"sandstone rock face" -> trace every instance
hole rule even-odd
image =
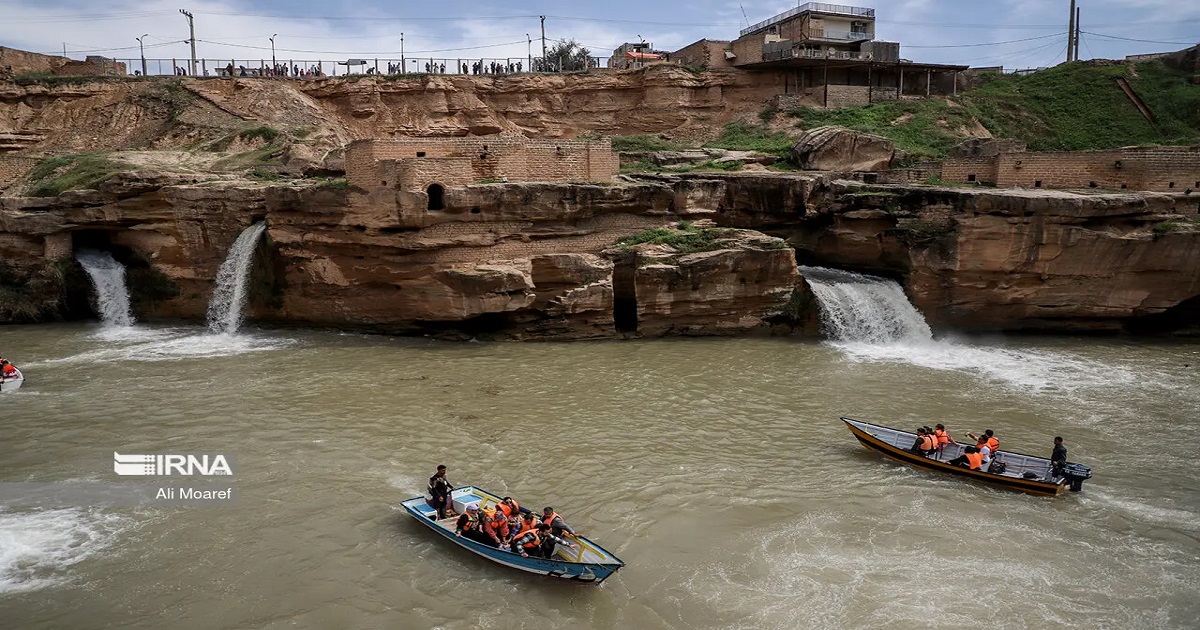
[[[0,259],[17,269],[32,269],[87,245],[107,248],[160,272],[179,292],[137,305],[141,318],[203,319],[218,267],[242,228],[264,219],[269,226],[255,270],[251,320],[387,332],[480,335],[524,339],[612,338],[633,330],[642,335],[719,334],[762,329],[787,301],[796,280],[795,261],[901,277],[912,300],[934,327],[964,330],[1156,330],[1159,323],[1200,319],[1200,230],[1194,197],[1188,195],[1112,194],[877,186],[813,176],[724,173],[642,176],[614,185],[525,183],[476,185],[447,189],[444,210],[427,211],[425,195],[383,188],[366,191],[241,184],[144,173],[116,177],[95,190],[72,191],[55,199],[0,197]],[[683,220],[714,222],[723,228],[750,228],[791,241],[797,254],[762,234],[744,233],[715,249],[686,255],[663,247],[638,251],[635,261],[612,246],[623,237]]]
[[[895,144],[890,140],[885,138],[834,126],[825,126],[811,129],[798,139],[792,148],[793,161],[803,169],[844,173],[888,170],[895,155]]]
[[[670,249],[637,255],[635,278],[638,315],[638,332],[646,336],[743,334],[750,331],[768,329],[770,319],[780,315],[790,298],[799,277],[793,250],[781,240],[753,232],[732,231],[721,249],[678,256],[672,255]]]
[[[1139,324],[1168,315],[1195,321],[1200,290],[1200,224],[1195,223],[1195,201],[1183,195],[1137,194],[1086,195],[1047,191],[1009,191],[873,187],[845,182],[832,184],[818,208],[827,227],[793,232],[793,239],[804,259],[828,266],[842,266],[906,277],[909,297],[933,325],[964,330],[1154,330]]]

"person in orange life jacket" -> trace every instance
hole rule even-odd
[[[934,451],[936,444],[932,434],[928,433],[924,427],[918,429],[916,440],[910,450],[912,452],[924,455],[928,455]]]
[[[983,458],[981,453],[973,446],[967,446],[963,455],[946,462],[951,465],[967,467],[973,470],[981,470],[983,465]]]
[[[510,497],[506,497],[496,506],[509,520],[510,525],[516,525],[521,514],[531,512],[527,509],[521,508],[517,502]]]
[[[17,375],[17,370],[8,360],[0,358],[0,378],[15,378]]]
[[[947,444],[953,444],[957,445],[958,443],[951,438],[943,425],[939,423],[935,426],[934,437],[937,444],[936,448],[939,454],[944,450]]]
[[[552,533],[556,536],[560,536],[565,533],[573,537],[577,536],[576,532],[566,524],[564,520],[554,511],[552,507],[545,507],[543,511],[542,522],[552,528]]]
[[[464,512],[457,521],[455,530],[456,536],[462,537],[464,536],[472,540],[486,544],[490,542],[487,536],[483,534],[482,529],[481,515],[477,505],[472,504],[467,507]]]
[[[563,545],[569,548],[575,548],[570,542],[551,533],[551,527],[544,523],[538,523],[536,528],[528,531],[514,539],[511,546],[513,551],[525,557],[549,558],[553,552],[555,544]]]
[[[976,448],[981,451],[984,446],[989,447],[989,453],[995,453],[999,448],[1000,441],[994,435],[993,430],[987,429],[982,436],[977,436],[972,433],[967,433],[967,436],[977,441]]]
[[[482,510],[483,516],[481,520],[481,529],[483,533],[488,540],[486,544],[497,547],[500,547],[508,543],[509,535],[508,519],[502,514],[494,508],[489,507]]]
[[[510,528],[513,533],[513,540],[527,532],[536,529],[539,522],[536,515],[532,511],[528,511],[523,514],[515,527]]]

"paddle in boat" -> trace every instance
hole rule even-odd
[[[418,521],[452,542],[476,554],[503,565],[532,573],[581,582],[600,583],[624,566],[624,562],[611,553],[585,537],[580,536],[571,539],[574,549],[556,545],[551,559],[524,557],[518,553],[497,548],[463,537],[456,536],[455,527],[458,516],[437,520],[437,510],[422,496],[401,502],[401,507]],[[499,504],[503,498],[473,486],[466,486],[452,491],[451,497],[455,511],[462,514],[468,506],[475,505],[481,509]]]
[[[1026,455],[1000,450],[993,454],[993,461],[998,460],[1004,464],[1002,472],[989,472],[985,470],[974,470],[947,463],[963,453],[966,445],[947,444],[942,453],[929,456],[911,451],[918,434],[843,417],[842,419],[856,438],[866,447],[899,461],[923,468],[966,477],[998,486],[1039,495],[1057,496],[1063,494],[1068,487],[1073,491],[1081,490],[1083,481],[1091,477],[1091,468],[1078,464],[1066,463],[1060,476],[1054,476],[1049,458]]]
[[[22,386],[24,379],[23,374],[14,366],[10,366],[13,368],[11,372],[0,374],[0,393],[14,391],[18,389]]]

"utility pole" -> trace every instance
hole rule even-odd
[[[1067,52],[1066,61],[1069,62],[1074,60],[1076,29],[1077,0],[1071,0],[1070,7]]]
[[[528,43],[527,47],[528,63],[528,71],[533,72],[532,55],[531,50],[532,40],[530,34],[527,33],[527,37]]]
[[[545,25],[546,16],[540,16],[541,24],[541,32],[542,54],[542,59],[543,65],[545,64],[547,51],[546,48]]]
[[[149,35],[145,33],[143,36],[135,38],[139,43],[142,71],[142,75],[143,77],[147,75],[147,62],[144,53],[143,38]]]
[[[273,34],[269,39],[271,43],[272,55],[272,70],[274,71],[276,65],[277,65],[275,52],[275,48],[274,44],[277,34]]]
[[[401,55],[401,74],[407,74],[407,69],[404,51],[404,33],[402,32],[400,33]]]
[[[191,48],[190,73],[193,77],[196,75],[197,62],[196,57],[196,43],[194,33],[194,19],[193,14],[183,9],[179,9],[180,13],[186,16],[189,23],[189,32],[190,36],[189,40]]]
[[[1074,58],[1077,62],[1079,59],[1079,51],[1081,35],[1081,7],[1076,9],[1075,20]]]

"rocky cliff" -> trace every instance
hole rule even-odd
[[[448,189],[444,210],[426,211],[423,195],[384,188],[369,191],[334,187],[252,186],[121,176],[92,191],[66,193],[56,199],[5,198],[0,201],[0,253],[7,264],[30,269],[43,261],[64,259],[81,246],[107,247],[135,266],[155,271],[138,282],[172,285],[136,288],[142,317],[202,318],[217,268],[239,231],[254,221],[266,220],[269,227],[256,269],[253,320],[387,332],[493,336],[526,339],[741,333],[789,323],[811,333],[816,306],[809,300],[793,299],[793,289],[804,291],[795,262],[857,270],[898,279],[934,327],[973,330],[1159,331],[1195,324],[1200,305],[1200,218],[1191,195],[1101,194],[882,186],[810,176],[771,174],[693,174],[639,177],[617,184],[484,184]]]

